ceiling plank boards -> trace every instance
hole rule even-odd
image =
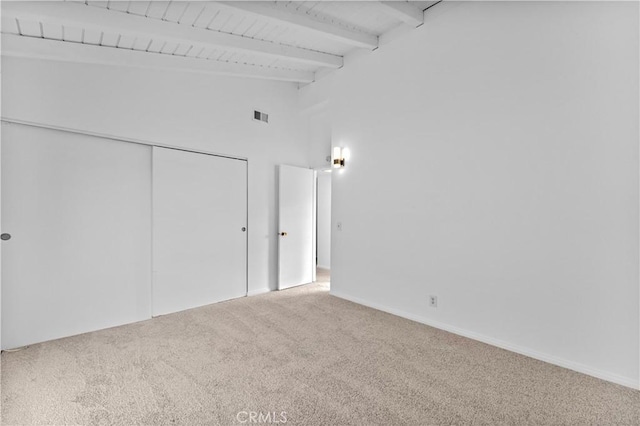
[[[254,17],[257,16],[275,23],[285,24],[288,26],[314,33],[321,36],[356,47],[362,48],[375,49],[378,45],[378,36],[355,31],[314,18],[312,15],[292,12],[283,8],[277,8],[264,4],[264,2],[230,1],[216,2],[217,5],[223,6]]]
[[[407,1],[380,1],[379,3],[382,7],[385,13],[409,25],[416,27],[424,23],[424,14],[423,10]]]
[[[149,19],[144,17],[71,2],[4,2],[3,7],[3,20],[15,18],[42,22],[75,25],[81,28],[113,32],[121,35],[142,36],[161,39],[168,42],[183,43],[196,46],[218,47],[228,51],[245,53],[332,68],[342,67],[343,59],[339,56],[290,46],[280,45],[265,41],[214,31],[209,31],[171,22]]]
[[[395,29],[421,25],[424,20],[425,9],[438,2],[404,0],[359,2],[307,1],[135,1],[69,0],[48,2],[3,2],[2,34],[20,34],[24,40],[12,42],[8,55],[25,57],[37,57],[68,61],[142,67],[178,69],[187,71],[233,75],[307,83],[343,65],[343,57],[355,48],[374,49],[378,47],[380,37]]]
[[[92,45],[37,38],[8,34],[3,34],[2,56],[23,57],[95,64],[157,69],[167,69],[210,74],[216,74],[304,83],[311,83],[314,79],[314,75],[310,72],[284,70],[208,60],[179,56],[147,53],[128,49],[108,48]]]

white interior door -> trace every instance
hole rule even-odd
[[[64,132],[14,124],[2,125],[2,232],[11,235],[11,239],[2,242],[2,348],[7,349],[151,318],[151,266],[151,147]]]
[[[247,161],[170,149],[153,147],[153,315],[161,315],[247,295]]]
[[[314,278],[315,250],[314,236],[315,232],[315,175],[313,170],[296,167],[280,165],[279,170],[279,275],[278,286],[280,290],[295,286],[312,282]]]

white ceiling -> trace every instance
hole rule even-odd
[[[418,26],[422,24],[424,10],[437,1],[226,1],[66,1],[2,1],[3,55],[36,57],[83,62],[134,66],[175,68],[198,72],[208,72],[309,83],[315,79],[315,73],[324,69],[336,69],[342,66],[342,56],[355,49],[375,50],[380,36],[400,26]]]

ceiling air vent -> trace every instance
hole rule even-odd
[[[268,114],[266,113],[255,110],[254,111],[254,120],[259,121],[266,123],[268,123]]]

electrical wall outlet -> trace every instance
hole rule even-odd
[[[432,307],[436,308],[437,306],[437,296],[431,295],[429,297],[429,306]]]

